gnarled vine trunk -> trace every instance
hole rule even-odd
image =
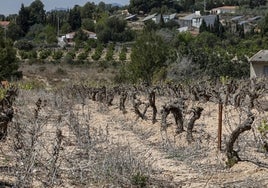
[[[188,123],[187,128],[187,133],[186,138],[189,144],[190,143],[193,141],[192,131],[194,127],[195,123],[195,121],[199,119],[203,110],[204,109],[200,107],[196,107],[196,108],[191,109],[191,117]]]
[[[248,113],[248,115],[247,119],[232,132],[226,146],[226,153],[228,161],[227,162],[227,166],[231,167],[239,161],[241,160],[238,155],[237,151],[234,150],[233,147],[236,140],[238,139],[239,135],[246,131],[250,130],[251,128],[252,123],[253,123],[255,118],[253,114],[252,113]]]

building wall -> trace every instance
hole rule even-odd
[[[261,77],[266,76],[268,76],[264,74],[264,67],[268,66],[268,62],[262,62],[264,63],[258,62],[257,63],[251,62],[250,65],[250,78]]]
[[[202,18],[200,17],[198,18],[194,18],[192,21],[192,26],[195,27],[200,28],[200,27],[202,23]]]
[[[192,20],[186,20],[180,19],[179,22],[180,27],[189,27],[189,29],[192,25]]]

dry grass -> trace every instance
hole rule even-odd
[[[267,153],[261,148],[263,139],[258,131],[258,127],[263,118],[267,118],[267,112],[254,111],[256,118],[253,125],[253,129],[240,136],[234,147],[239,153],[242,161],[230,168],[226,168],[225,142],[231,133],[243,120],[245,116],[244,111],[228,106],[224,108],[223,129],[223,143],[222,152],[217,152],[217,134],[218,106],[211,102],[204,103],[187,101],[187,108],[198,106],[204,107],[201,118],[197,120],[193,133],[194,142],[188,144],[186,137],[186,132],[175,134],[174,117],[168,116],[167,122],[168,126],[166,131],[161,131],[161,115],[158,111],[156,124],[151,124],[152,110],[148,109],[145,120],[137,119],[129,96],[126,102],[126,114],[119,110],[119,98],[117,94],[111,106],[90,99],[88,92],[82,92],[74,87],[65,87],[61,89],[48,91],[43,89],[33,90],[20,90],[14,106],[16,112],[13,121],[10,125],[6,142],[1,142],[0,186],[13,187],[266,187],[268,183],[268,165]],[[165,102],[170,101],[172,96],[156,96],[156,103],[158,110]],[[145,94],[141,90],[139,94],[142,100],[146,100]],[[186,115],[186,120],[190,118]]]

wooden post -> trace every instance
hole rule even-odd
[[[220,102],[218,106],[219,107],[219,111],[217,112],[219,112],[218,117],[218,151],[221,151],[222,139],[222,116],[223,104]]]

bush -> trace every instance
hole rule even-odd
[[[30,50],[32,51],[28,52],[28,58],[32,58],[36,59],[37,57],[37,52],[34,50]]]
[[[45,49],[47,50],[43,50],[39,52],[39,57],[40,59],[44,59],[48,58],[51,54],[52,53],[51,50]]]
[[[21,40],[17,41],[14,45],[14,47],[18,48],[19,50],[23,50],[28,51],[32,50],[34,46],[33,45],[30,41],[24,40]]]
[[[69,53],[64,56],[62,61],[63,63],[72,64],[74,63],[73,59],[73,55],[72,57]]]
[[[68,55],[72,57],[73,60],[76,56],[76,55],[75,51],[71,51],[67,53]]]
[[[19,56],[20,56],[22,60],[24,60],[28,58],[28,53],[24,51],[19,51]]]
[[[121,51],[119,55],[119,60],[121,61],[125,61],[126,59],[127,48],[124,46]]]
[[[96,49],[94,54],[92,55],[92,59],[96,61],[100,59],[103,51],[103,46],[99,44]]]
[[[90,39],[88,40],[87,41],[87,45],[92,48],[96,48],[98,46],[97,42],[98,41],[94,39]]]
[[[106,54],[106,60],[109,61],[113,60],[114,46],[114,44],[109,44],[107,53]]]
[[[9,39],[4,39],[2,34],[0,29],[0,70],[0,80],[8,80],[13,78],[14,75],[15,77],[17,76],[13,74],[17,74],[19,66],[18,61],[17,55],[17,51],[13,46],[13,41],[12,41]]]
[[[78,53],[77,59],[78,57],[78,60],[82,61],[87,59],[88,55],[88,54],[84,52],[79,54]]]
[[[148,181],[148,177],[140,172],[137,173],[132,176],[132,180],[131,181],[133,185],[140,187],[146,187]]]
[[[18,88],[24,90],[31,90],[44,88],[44,83],[41,82],[36,80],[31,80],[33,81],[23,82],[18,84]]]
[[[105,57],[107,61],[109,61],[113,60],[113,51],[108,50],[106,54],[106,57]]]
[[[101,57],[101,53],[97,52],[95,52],[92,56],[91,55],[92,59],[96,61],[100,59]]]
[[[59,50],[58,51],[54,51],[52,55],[52,57],[54,60],[58,60],[62,58],[63,54],[63,52]]]
[[[87,43],[84,48],[85,52],[87,52],[87,53],[91,51],[91,48]]]

